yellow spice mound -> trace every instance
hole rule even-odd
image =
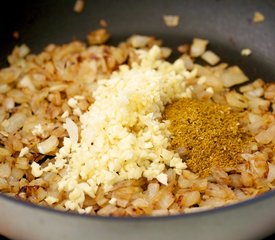
[[[194,172],[198,173],[202,176],[207,176],[210,172],[212,167],[219,167],[223,168],[228,167],[234,167],[241,161],[240,154],[251,138],[249,136],[240,126],[239,119],[239,115],[237,112],[233,112],[229,106],[221,105],[208,101],[201,101],[192,99],[183,98],[167,106],[164,114],[166,119],[171,121],[171,124],[169,128],[172,134],[171,140],[172,148],[178,151],[182,157],[186,159],[187,166]]]

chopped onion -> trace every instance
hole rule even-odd
[[[258,134],[255,137],[256,141],[259,143],[263,144],[267,144],[271,142],[271,141],[275,141],[275,125],[272,126],[267,129],[262,131]]]
[[[252,51],[248,48],[243,49],[241,51],[241,55],[244,56],[248,56],[252,54]]]
[[[74,121],[69,118],[66,118],[66,122],[64,127],[67,131],[72,142],[73,143],[77,143],[78,141],[79,136],[78,135],[78,128],[76,124],[75,125]]]
[[[4,129],[6,132],[11,134],[14,133],[22,127],[23,127],[25,121],[27,117],[24,113],[18,112],[20,113],[16,113],[9,118],[9,119],[2,122],[2,127],[3,125]]]
[[[191,44],[190,55],[193,57],[198,57],[200,56],[205,52],[208,42],[207,40],[196,38],[194,38],[193,41],[192,46]]]
[[[53,135],[54,136],[50,136],[49,138],[42,142],[37,145],[38,151],[42,154],[46,154],[55,150],[56,150],[57,146],[58,146],[59,142],[57,137]]]
[[[264,21],[265,20],[265,16],[261,13],[258,11],[257,10],[254,14],[253,21],[255,23],[259,23]]]
[[[140,48],[144,47],[149,43],[152,38],[147,36],[138,35],[135,35],[131,36],[128,40],[128,42],[135,48]]]
[[[269,170],[267,179],[268,179],[269,182],[271,182],[275,180],[275,164],[269,163],[268,164]]]
[[[226,94],[226,99],[228,104],[233,107],[242,108],[247,108],[248,106],[248,102],[246,98],[242,95],[234,91],[232,91]]]
[[[228,68],[224,71],[224,72],[221,77],[223,82],[223,85],[226,87],[231,87],[235,85],[243,83],[249,80],[248,78],[238,66],[233,66]]]
[[[174,27],[178,26],[179,22],[179,16],[175,15],[164,15],[163,18],[164,22],[166,25],[166,26],[170,27]]]
[[[220,57],[213,52],[209,50],[206,51],[206,52],[202,54],[201,58],[211,65],[215,65],[220,61]]]
[[[84,10],[84,0],[76,0],[73,10],[75,11],[73,12],[80,13]]]

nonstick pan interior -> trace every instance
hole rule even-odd
[[[175,0],[171,1],[161,0],[143,0],[137,1],[133,0],[117,1],[113,0],[85,1],[85,7],[83,12],[78,14],[73,11],[75,0],[50,0],[44,1],[27,0],[23,1],[5,1],[0,10],[0,67],[8,66],[6,58],[11,52],[15,45],[27,44],[35,54],[51,43],[62,44],[76,39],[85,41],[85,37],[87,33],[100,27],[99,21],[103,19],[107,21],[108,29],[111,34],[110,44],[116,44],[133,34],[151,35],[163,40],[164,45],[171,47],[175,50],[178,45],[191,42],[195,36],[210,40],[210,48],[216,52],[224,62],[239,65],[251,79],[261,78],[268,82],[273,82],[275,78],[275,53],[274,49],[275,37],[274,25],[275,21],[275,2],[271,0],[245,0],[241,1],[219,0]],[[177,15],[180,19],[178,27],[170,28],[165,25],[163,19],[163,15]],[[253,23],[252,19],[255,11],[260,11],[265,17],[265,21],[258,24]],[[252,55],[248,57],[241,56],[240,52],[244,48],[252,49]],[[13,31],[18,31],[20,35],[19,40],[13,37]],[[176,50],[173,57],[177,56]]]
[[[275,23],[275,0],[244,0],[240,1],[220,0],[175,0],[171,1],[165,0],[128,0],[120,1],[110,0],[90,1],[86,0],[84,10],[80,15],[72,11],[75,0],[52,0],[38,1],[34,0],[16,1],[10,0],[2,3],[0,10],[0,67],[7,66],[6,57],[12,50],[14,46],[24,43],[28,45],[33,52],[37,53],[50,43],[60,44],[72,41],[74,39],[84,40],[87,33],[100,27],[99,22],[102,18],[108,22],[108,29],[111,34],[111,43],[116,44],[133,34],[139,34],[152,35],[163,40],[165,46],[169,46],[175,49],[180,44],[190,42],[195,37],[209,39],[211,48],[226,62],[239,65],[251,79],[261,78],[269,82],[274,82],[275,76],[275,53],[274,49],[275,37],[274,27]],[[163,21],[163,15],[177,15],[181,18],[179,25],[174,28],[168,28]],[[254,11],[259,11],[265,15],[265,21],[256,25],[252,21]],[[252,55],[248,57],[241,56],[240,51],[244,48],[252,49]],[[12,35],[15,30],[21,34],[18,40],[14,39]]]

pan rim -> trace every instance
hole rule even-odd
[[[231,204],[206,210],[196,212],[180,214],[171,215],[151,216],[139,216],[135,217],[127,216],[104,216],[96,215],[80,214],[77,212],[72,212],[57,210],[53,208],[49,207],[43,206],[29,202],[17,199],[14,197],[9,196],[4,193],[0,192],[0,200],[2,199],[5,201],[13,202],[14,204],[24,206],[22,207],[28,208],[32,210],[42,211],[51,214],[60,215],[58,216],[65,217],[70,216],[75,218],[90,219],[94,220],[111,221],[120,221],[124,222],[125,221],[129,222],[129,221],[133,222],[163,220],[167,220],[185,219],[195,217],[201,217],[207,215],[211,215],[238,209],[242,207],[255,204],[271,198],[275,198],[275,190],[272,190],[252,198],[248,199],[244,201],[238,202]]]

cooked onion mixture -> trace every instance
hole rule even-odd
[[[0,70],[0,193],[43,206],[47,206],[64,211],[75,211],[86,214],[113,216],[166,215],[186,213],[205,210],[242,201],[275,189],[275,83],[265,83],[261,78],[251,82],[238,66],[229,66],[225,63],[220,63],[220,57],[207,48],[208,40],[195,38],[191,44],[184,44],[177,48],[181,55],[174,63],[167,60],[172,50],[162,46],[160,40],[148,36],[134,35],[116,47],[104,44],[110,38],[106,30],[100,29],[87,35],[89,45],[76,41],[60,46],[51,44],[38,54],[32,54],[26,45],[17,46],[8,58],[9,67]],[[196,58],[205,62],[201,65],[196,63]]]

